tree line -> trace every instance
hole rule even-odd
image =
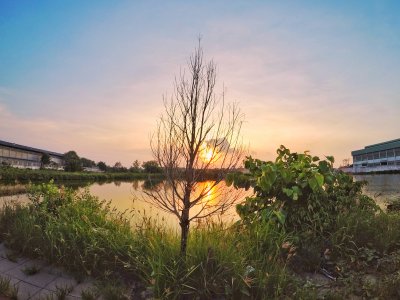
[[[75,172],[84,171],[85,169],[92,168],[97,168],[101,171],[106,172],[125,173],[129,172],[134,173],[160,173],[161,169],[156,161],[152,160],[143,162],[141,163],[137,160],[134,161],[130,167],[123,166],[121,162],[117,162],[112,166],[108,165],[102,161],[96,162],[90,159],[83,157],[79,157],[75,151],[69,151],[64,154],[64,171]],[[46,158],[44,162],[47,162]],[[43,164],[43,158],[42,161]]]

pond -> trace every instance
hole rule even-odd
[[[118,182],[92,183],[87,186],[91,194],[97,196],[103,200],[111,201],[111,205],[116,207],[120,212],[125,211],[132,214],[133,221],[137,220],[141,220],[145,217],[159,220],[166,224],[176,228],[178,223],[176,217],[159,209],[155,206],[145,201],[145,191],[150,189],[151,186],[148,181],[140,180],[136,180],[128,182]],[[364,188],[364,192],[369,196],[375,199],[379,205],[383,208],[388,200],[396,199],[400,199],[400,174],[382,174],[378,175],[355,175],[357,181],[364,180],[369,183]],[[0,203],[9,200],[27,201],[26,186],[21,184],[11,185],[4,185],[0,184]],[[218,190],[226,189],[225,183],[221,183],[216,189],[206,195],[206,201],[217,201]],[[221,218],[225,221],[231,221],[238,218],[233,207],[227,210]],[[85,187],[80,183],[68,183],[68,185],[81,190]],[[234,196],[240,201],[244,197],[251,192],[243,193]],[[232,196],[235,191],[229,190],[224,192],[224,196]],[[199,183],[200,187],[211,184],[210,180]]]
[[[146,192],[152,191],[153,185],[164,188],[163,182],[151,183],[145,180],[134,180],[127,182],[116,181],[114,182],[101,182],[91,183],[86,186],[79,183],[66,182],[64,185],[81,191],[88,187],[90,193],[102,200],[110,201],[112,207],[114,207],[120,212],[125,212],[131,219],[133,224],[140,223],[144,218],[157,220],[168,226],[176,229],[178,225],[177,217],[164,211],[149,201],[149,197],[146,197]],[[222,197],[234,197],[239,203],[250,192],[238,191],[232,188],[228,188],[223,181],[206,193],[203,201],[209,203],[214,203],[217,201],[221,201]],[[12,201],[27,202],[28,198],[26,192],[27,186],[22,184],[8,185],[4,185],[0,184],[0,203],[7,201]],[[222,214],[215,216],[215,220],[221,220],[230,222],[238,219],[234,205],[233,205]],[[207,191],[207,187],[213,185],[213,181],[197,182],[197,189],[199,192],[203,190]],[[196,206],[191,211],[196,213]],[[199,220],[201,222],[206,220]]]
[[[386,202],[396,199],[400,199],[400,174],[375,174],[373,175],[354,175],[355,180],[360,181],[366,181],[367,183],[363,190],[365,194],[375,199],[375,201],[379,204],[381,208],[385,208]]]

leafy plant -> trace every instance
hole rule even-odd
[[[334,227],[337,216],[355,206],[361,209],[378,209],[372,199],[362,195],[361,189],[364,183],[360,182],[354,182],[352,177],[333,168],[334,159],[331,155],[322,160],[316,156],[311,156],[308,152],[300,153],[291,153],[289,149],[281,145],[277,152],[278,156],[275,161],[263,161],[249,157],[245,161],[245,167],[249,170],[248,174],[235,173],[228,176],[227,183],[236,187],[253,188],[254,195],[246,198],[245,203],[237,205],[237,211],[243,221],[249,223],[257,221],[274,220],[277,226],[306,235],[317,236],[323,236]]]

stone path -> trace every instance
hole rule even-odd
[[[50,266],[41,261],[22,258],[15,258],[10,255],[11,251],[6,248],[4,244],[0,244],[0,278],[9,280],[11,285],[17,289],[18,300],[37,299],[66,299],[70,300],[75,299],[82,299],[82,291],[89,291],[94,289],[94,280],[86,280],[82,282],[78,282],[72,277],[60,269],[53,266]],[[5,299],[9,299],[0,296],[0,300]]]

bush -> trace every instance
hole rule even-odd
[[[282,145],[277,151],[278,156],[274,162],[270,161],[266,162],[248,157],[244,166],[249,170],[249,174],[231,174],[228,178],[228,185],[232,184],[236,187],[254,188],[254,196],[247,197],[244,203],[237,206],[237,211],[244,222],[249,223],[275,219],[276,226],[284,227],[287,231],[292,231],[305,237],[321,237],[325,236],[334,229],[337,217],[355,207],[364,210],[376,211],[378,208],[372,199],[362,194],[363,182],[354,182],[352,177],[333,168],[334,157],[327,156],[325,160],[320,160],[317,156],[312,156],[306,152],[302,154],[292,153]]]

